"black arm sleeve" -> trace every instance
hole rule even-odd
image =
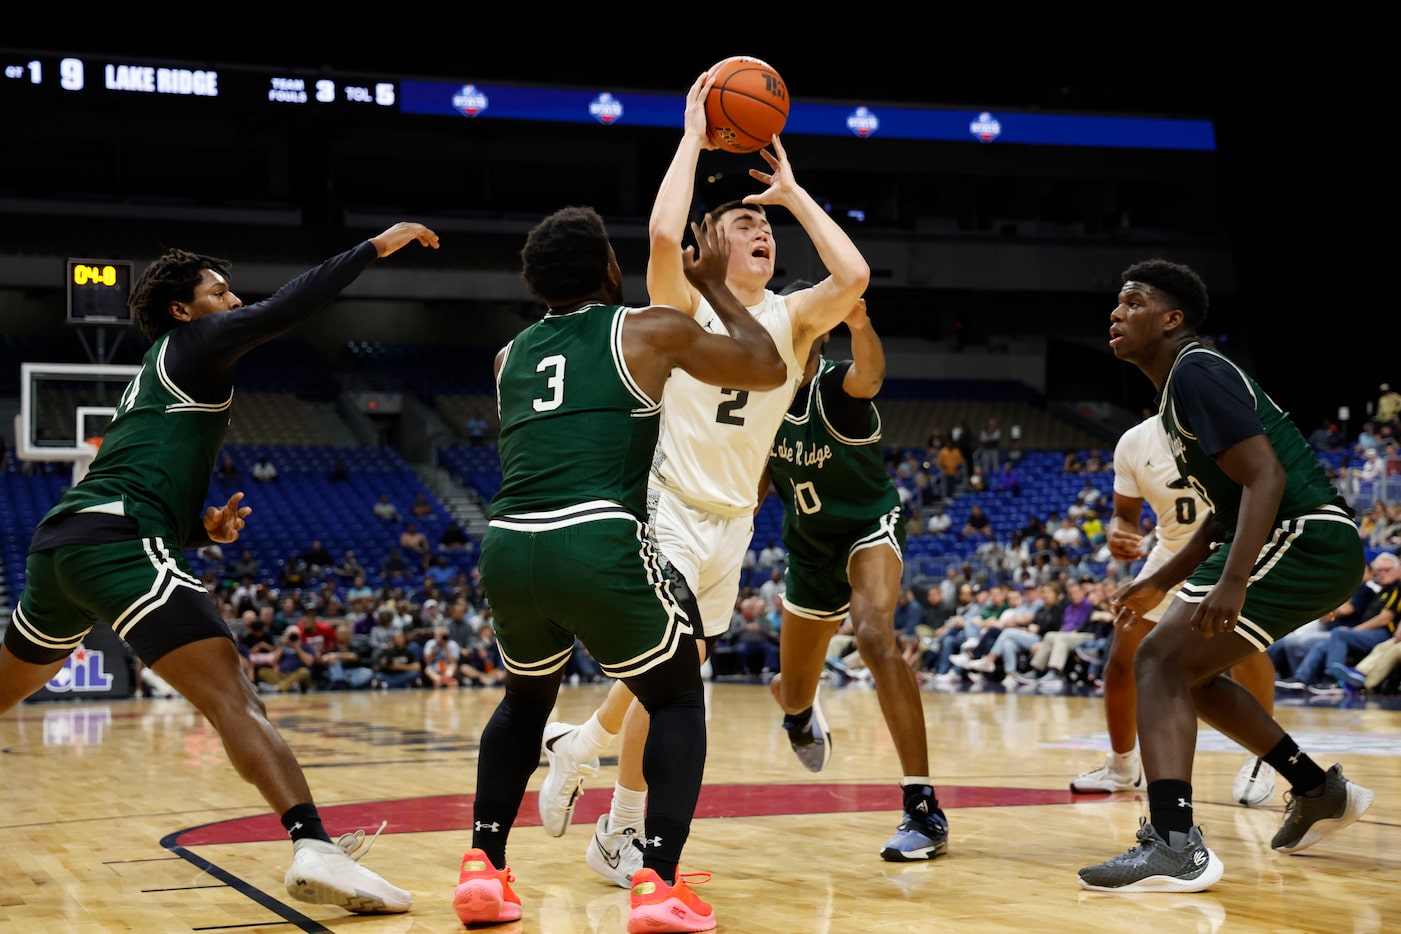
[[[230,396],[235,363],[247,352],[268,341],[280,337],[326,306],[377,258],[376,248],[368,240],[326,261],[284,284],[273,295],[259,302],[232,311],[209,314],[172,332],[165,361],[167,378],[198,402],[221,402]]]
[[[844,377],[854,361],[845,361],[830,368],[822,377],[818,389],[823,401],[823,410],[833,427],[849,438],[863,438],[871,433],[870,399],[851,397],[843,388]]]

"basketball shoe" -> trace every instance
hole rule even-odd
[[[815,694],[809,717],[804,721],[797,721],[793,715],[785,716],[782,727],[787,731],[791,746],[798,759],[809,771],[820,772],[831,756],[831,735],[821,709],[818,697]]]
[[[880,853],[882,859],[893,862],[930,860],[947,852],[948,844],[948,831],[946,819],[942,811],[936,808],[932,812],[920,814],[905,812],[903,820],[894,836],[885,844]]]
[[[509,884],[515,879],[508,868],[497,870],[482,850],[473,848],[464,855],[461,865],[459,881],[454,893],[453,910],[464,924],[503,922],[517,920],[522,916],[520,900]]]
[[[1199,826],[1191,828],[1185,843],[1179,847],[1174,847],[1160,837],[1145,817],[1140,817],[1140,828],[1137,833],[1138,844],[1122,854],[1095,866],[1080,869],[1078,875],[1081,887],[1089,890],[1119,892],[1198,892],[1209,888],[1220,880],[1225,868],[1218,857],[1205,846]]]
[[[589,867],[610,881],[623,888],[630,887],[636,871],[642,867],[643,859],[642,851],[637,841],[637,828],[630,827],[614,832],[610,831],[610,814],[605,814],[599,817],[594,834],[586,854],[586,862]]]
[[[367,914],[407,912],[412,906],[412,894],[391,884],[373,872],[358,864],[358,860],[367,853],[378,835],[378,830],[368,845],[364,843],[365,835],[363,831],[340,836],[336,843],[304,838],[295,842],[293,860],[285,876],[285,888],[293,898],[313,904],[334,904],[350,912]]]
[[[1271,847],[1278,852],[1294,853],[1309,847],[1350,824],[1367,811],[1373,802],[1374,792],[1348,781],[1343,775],[1340,764],[1334,764],[1328,771],[1324,785],[1319,793],[1312,797],[1287,791],[1285,816],[1281,827],[1272,840]]]
[[[654,870],[642,868],[635,873],[631,889],[629,917],[627,931],[631,934],[652,934],[656,932],[696,932],[712,930],[717,926],[711,907],[691,890],[687,880],[703,883],[710,881],[711,873],[677,873],[675,885],[667,885]]]
[[[1241,806],[1250,807],[1265,803],[1273,797],[1276,785],[1276,771],[1259,757],[1251,756],[1239,771],[1233,783],[1232,792],[1233,797]]]
[[[553,837],[562,836],[568,829],[577,800],[582,796],[584,779],[596,774],[600,764],[597,758],[584,762],[577,761],[573,747],[573,741],[578,729],[577,725],[560,722],[548,723],[542,735],[542,747],[549,768],[538,794],[538,808],[543,828]]]
[[[1070,784],[1070,790],[1075,793],[1109,793],[1144,790],[1145,784],[1139,753],[1135,750],[1126,755],[1122,764],[1116,769],[1115,762],[1118,757],[1111,750],[1102,766],[1080,773]]]

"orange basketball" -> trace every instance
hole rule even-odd
[[[750,56],[733,56],[718,63],[711,69],[715,74],[715,81],[705,100],[705,106],[709,137],[723,150],[736,153],[753,153],[770,144],[772,136],[782,131],[788,118],[790,102],[785,83],[776,70],[764,61]]]

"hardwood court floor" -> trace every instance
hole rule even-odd
[[[1206,894],[1121,896],[1084,892],[1074,872],[1130,847],[1146,801],[1137,795],[1071,796],[1068,779],[1102,760],[1107,743],[1099,698],[972,692],[924,693],[934,780],[951,822],[951,852],[932,862],[892,865],[877,856],[899,819],[898,766],[872,688],[824,689],[824,706],[835,736],[833,760],[819,775],[801,769],[789,749],[766,686],[722,682],[711,686],[707,782],[682,869],[715,874],[699,891],[715,908],[721,932],[1234,932],[1376,932],[1397,929],[1401,909],[1401,713],[1370,704],[1357,710],[1281,703],[1279,717],[1324,767],[1341,760],[1351,778],[1376,791],[1376,802],[1360,822],[1298,856],[1283,856],[1267,848],[1283,809],[1283,787],[1268,806],[1249,810],[1230,803],[1230,785],[1245,755],[1213,730],[1202,729],[1196,768],[1196,816],[1227,870],[1224,879]],[[0,769],[8,799],[0,823],[0,930],[37,934],[325,931],[384,934],[463,931],[450,906],[461,855],[468,846],[478,736],[500,692],[462,689],[450,692],[329,693],[267,698],[269,710],[301,758],[332,834],[390,823],[364,863],[416,895],[408,915],[360,917],[291,900],[281,886],[292,848],[255,791],[235,776],[213,731],[183,699],[28,704],[0,718]],[[625,931],[627,893],[596,876],[582,860],[595,818],[606,810],[617,768],[606,758],[563,839],[548,838],[537,824],[534,796],[545,770],[536,771],[508,852],[525,918],[484,931],[567,933]],[[604,685],[564,687],[557,712],[581,722],[604,695]]]

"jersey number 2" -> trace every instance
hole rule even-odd
[[[741,426],[745,424],[743,416],[738,413],[747,403],[749,393],[745,390],[741,390],[722,388],[720,393],[733,397],[723,400],[718,407],[716,419],[718,424]]]

